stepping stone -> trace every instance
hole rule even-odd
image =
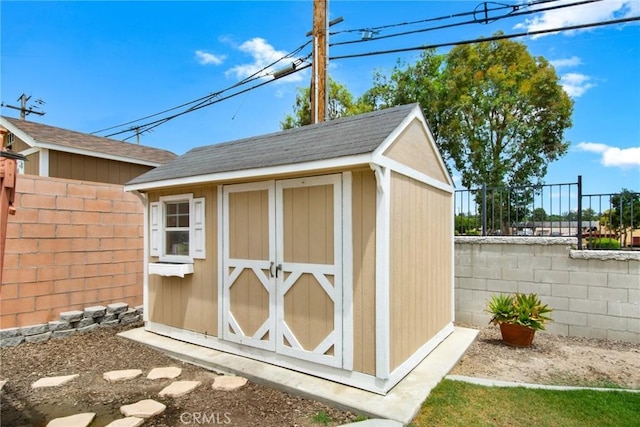
[[[247,383],[247,379],[242,377],[234,376],[219,376],[214,379],[212,389],[217,390],[224,390],[229,391],[237,389],[243,386]]]
[[[142,400],[134,404],[120,406],[121,413],[126,417],[130,417],[149,418],[153,416],[157,415],[161,413],[166,409],[165,405],[161,403],[151,399],[145,399],[147,400]]]
[[[58,418],[54,419],[47,424],[47,427],[85,427],[89,426],[92,422],[96,415],[95,413],[83,413],[70,416]]]
[[[177,397],[182,396],[190,392],[200,385],[202,381],[176,381],[163,389],[159,392],[159,396],[164,397],[164,396],[173,397]]]
[[[114,421],[110,423],[106,426],[104,427],[137,427],[141,426],[144,422],[144,418],[134,417],[127,417],[125,418],[119,419]]]
[[[103,378],[109,382],[113,382],[124,381],[134,379],[141,375],[142,371],[138,369],[131,369],[127,370],[120,370],[107,372],[103,374]]]
[[[54,387],[60,386],[78,377],[80,374],[75,374],[71,375],[52,377],[45,377],[40,379],[33,383],[32,382],[31,388]]]
[[[181,373],[181,368],[173,367],[164,367],[160,368],[155,368],[151,370],[147,376],[147,378],[152,380],[157,379],[172,379],[178,377]]]

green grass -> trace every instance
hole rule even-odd
[[[328,425],[332,420],[330,416],[323,410],[320,410],[313,418],[313,420],[318,423],[320,423],[324,425]]]
[[[640,418],[640,393],[620,392],[611,391],[603,392],[588,390],[565,391],[512,388],[487,387],[449,380],[443,380],[431,393],[411,425],[415,427],[448,426],[495,426],[578,427],[589,426],[636,427]]]

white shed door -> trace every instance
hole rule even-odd
[[[223,301],[223,337],[229,340],[270,350],[293,357],[334,366],[342,366],[342,207],[341,174],[317,177],[227,186],[223,188],[224,224],[223,264],[224,278]]]

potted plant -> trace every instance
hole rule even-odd
[[[542,303],[535,293],[528,294],[517,293],[513,294],[507,294],[493,295],[487,306],[487,310],[492,316],[490,323],[499,325],[504,343],[508,345],[520,347],[526,347],[530,346],[533,340],[536,330],[545,330],[545,322],[554,320],[548,316],[553,310],[546,304]]]

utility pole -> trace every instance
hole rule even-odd
[[[27,107],[27,103],[31,98],[31,96],[24,95],[24,93],[16,100],[22,102],[20,107],[9,105],[2,103],[1,106],[18,110],[20,111],[20,120],[26,120],[26,115],[31,114],[36,114],[42,116],[46,113],[45,112],[33,110],[40,107],[36,106]],[[45,104],[44,100],[38,99],[34,102],[41,105]]]
[[[311,118],[312,123],[317,123],[325,121],[327,100],[327,16],[328,0],[314,0],[313,7],[313,49],[312,78],[310,96],[311,94]]]

